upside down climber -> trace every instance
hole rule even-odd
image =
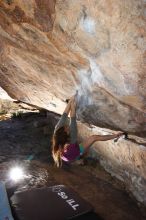
[[[88,152],[93,143],[97,141],[105,141],[110,140],[116,138],[118,138],[124,134],[123,132],[118,132],[117,134],[109,135],[92,135],[88,137],[81,143],[78,142],[77,137],[77,133],[76,112],[76,103],[75,96],[73,96],[69,101],[59,121],[55,127],[55,128],[53,136],[52,150],[52,154],[54,161],[58,168],[62,166],[62,161],[69,162],[67,163],[73,162],[76,160],[80,159],[81,155],[83,158]],[[70,123],[68,126],[68,116],[70,112]]]

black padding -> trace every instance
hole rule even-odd
[[[94,212],[91,212],[87,213],[83,215],[77,217],[73,220],[105,220],[103,218]]]
[[[90,204],[83,199],[75,192],[71,189],[63,185],[57,185],[55,186],[29,190],[15,193],[11,198],[11,205],[16,219],[21,220],[59,220],[72,219],[92,211],[90,210],[93,210],[93,208]]]

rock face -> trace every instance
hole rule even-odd
[[[146,0],[112,0],[108,1],[96,0],[90,1],[84,0],[4,0],[0,2],[0,85],[12,98],[56,112],[62,113],[67,98],[72,95],[78,90],[78,118],[84,122],[97,126],[126,131],[132,134],[145,137],[146,135],[146,32]],[[135,167],[132,161],[130,167]],[[121,167],[124,163],[124,159],[120,165]],[[141,161],[146,161],[142,157]],[[142,175],[140,170],[138,175]]]
[[[90,152],[90,156],[99,159],[101,165],[113,176],[114,176],[123,182],[127,190],[131,192],[138,201],[143,203],[146,207],[146,139],[144,142],[142,139],[135,136],[129,136],[129,139],[126,140],[122,138],[117,142],[111,140],[104,142],[97,142],[92,145]],[[81,141],[93,134],[99,134],[103,135],[114,133],[109,130],[92,126],[90,127],[80,122],[78,124],[79,136],[81,139]]]
[[[146,66],[145,62],[146,38],[146,25],[145,20],[146,16],[145,1],[132,0],[126,1],[115,0],[107,1],[91,1],[75,0],[69,1],[41,0],[4,0],[0,2],[0,63],[0,84],[9,94],[13,98],[48,109],[52,111],[61,112],[64,106],[64,100],[73,94],[78,90],[78,98],[79,102],[78,111],[79,118],[95,125],[103,126],[126,131],[143,135],[146,133],[146,112],[146,81],[145,74]]]

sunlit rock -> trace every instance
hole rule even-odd
[[[8,93],[12,98],[56,112],[61,113],[65,105],[65,100],[79,90],[78,96],[79,118],[87,122],[112,128],[126,131],[144,136],[146,131],[145,94],[146,85],[145,74],[145,2],[133,1],[131,0],[125,3],[120,1],[112,1],[108,2],[100,1],[71,1],[48,1],[44,0],[6,1],[0,3],[1,10],[0,15],[0,46],[1,44],[0,84]],[[83,102],[82,95],[85,99]]]

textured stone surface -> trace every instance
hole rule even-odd
[[[0,85],[12,98],[56,112],[62,113],[65,103],[66,98],[72,95],[78,90],[78,118],[84,122],[102,127],[110,128],[114,130],[122,130],[138,136],[146,137],[146,29],[146,0],[112,0],[108,1],[98,0],[69,0],[4,0],[0,2]],[[145,189],[144,187],[146,178],[144,174],[146,161],[145,148],[138,145],[134,145],[128,142],[121,142],[119,148],[114,146],[102,147],[95,147],[99,155],[104,166],[115,175],[124,180],[127,185],[133,192],[139,201],[144,201]]]
[[[122,181],[123,181],[127,189],[132,192],[135,198],[146,205],[146,139],[138,138],[134,136],[128,138],[132,140],[124,140],[122,137],[117,143],[112,140],[104,142],[97,142],[91,147],[90,154],[91,157],[98,158],[101,164],[107,171],[111,173],[111,175],[115,176]],[[89,128],[86,124],[78,123],[79,136],[81,137],[81,141],[93,134],[99,134],[103,135],[112,134],[111,130],[95,127],[93,126]]]
[[[78,113],[80,119],[95,125],[109,127],[115,129],[124,130],[144,136],[146,132],[146,117],[145,108],[146,98],[145,94],[146,88],[145,72],[146,68],[145,61],[146,38],[145,8],[146,2],[136,0],[122,1],[118,0],[106,1],[97,1],[69,0],[48,0],[20,0],[2,0],[0,6],[0,84],[9,94],[13,98],[57,112],[61,112],[65,105],[64,100],[73,94],[78,89],[79,109]]]

